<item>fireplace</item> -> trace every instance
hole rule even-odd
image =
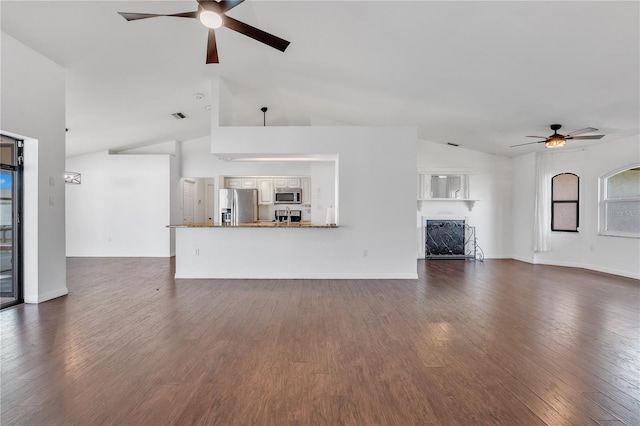
[[[425,229],[425,257],[428,259],[440,258],[449,259],[455,259],[476,258],[476,252],[475,227],[471,227],[466,224],[464,219],[427,219]]]

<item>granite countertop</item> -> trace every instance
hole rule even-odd
[[[169,228],[337,228],[337,224],[331,224],[331,225],[307,222],[287,223],[286,222],[278,223],[270,221],[257,221],[259,222],[243,223],[231,225],[207,222],[182,224],[168,225]]]

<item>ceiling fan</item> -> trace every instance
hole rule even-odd
[[[226,15],[227,12],[243,2],[245,0],[197,0],[198,4],[198,11],[170,14],[150,14],[117,12],[128,21],[164,16],[188,18],[196,18],[200,20],[202,24],[209,28],[208,35],[208,42],[206,63],[219,63],[215,33],[215,29],[225,27],[245,35],[283,52],[286,50],[290,42],[244,23]]]
[[[544,140],[514,145],[510,147],[514,147],[532,144],[544,143],[547,148],[561,147],[565,145],[567,140],[577,140],[600,139],[606,135],[592,135],[576,136],[586,133],[598,131],[598,129],[590,127],[571,132],[563,135],[556,132],[562,127],[560,124],[553,124],[549,127],[554,131],[553,135],[547,137],[539,136],[526,136],[528,137],[545,139]]]

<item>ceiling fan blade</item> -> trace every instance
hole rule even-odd
[[[128,21],[143,19],[161,16],[163,15],[151,14],[131,13],[121,12],[117,12],[122,16]]]
[[[598,131],[598,129],[590,127],[589,127],[587,128],[586,128],[574,131],[566,134],[566,136],[573,136],[585,133],[593,132]]]
[[[547,139],[547,137],[545,136],[527,136],[525,137],[538,138]]]
[[[197,19],[198,15],[197,11],[192,11],[194,12],[187,12],[173,14],[167,15],[164,16],[176,17],[195,18]]]
[[[516,147],[520,146],[533,144],[544,143],[546,142],[546,139],[542,141],[539,141],[525,143],[509,146],[512,147]]]
[[[167,16],[174,17],[178,17],[197,18],[197,12],[186,12],[174,14],[164,15],[166,14],[149,14],[135,13],[117,12],[122,16],[128,21],[138,20],[142,19]]]
[[[268,33],[225,15],[224,18],[224,26],[270,46],[280,51],[284,52],[290,43],[290,42]]]
[[[219,63],[218,56],[216,40],[215,34],[215,30],[212,28],[210,28],[208,34],[207,55],[206,64],[213,63]]]
[[[221,13],[224,13],[230,10],[240,4],[244,2],[246,0],[221,0],[219,2]]]
[[[586,135],[584,136],[567,136],[566,139],[577,140],[585,140],[596,139],[600,139],[606,135]]]

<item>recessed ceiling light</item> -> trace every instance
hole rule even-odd
[[[207,110],[211,110],[211,105],[205,105],[204,109],[205,108]]]
[[[205,96],[201,93],[195,93],[194,92],[193,97],[195,100],[199,100],[203,98]]]
[[[183,114],[184,113],[179,112],[171,114],[174,118],[179,119],[183,119],[187,117]]]

